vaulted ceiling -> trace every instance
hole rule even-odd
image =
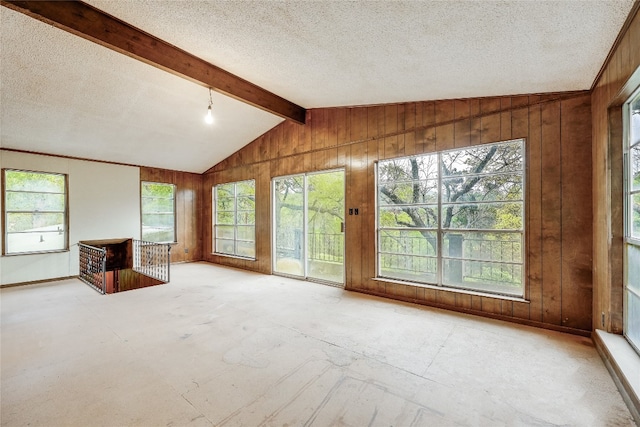
[[[267,2],[261,1],[124,1],[90,0],[89,4],[209,62],[305,108],[326,107],[589,89],[633,4],[633,0],[561,1],[310,1]],[[79,37],[2,6],[0,13],[1,34],[0,71],[0,146],[6,148],[197,172],[204,171],[281,122],[282,118],[221,94],[213,93],[216,122],[212,127],[202,122],[210,98],[207,88]]]

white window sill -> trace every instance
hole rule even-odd
[[[593,340],[607,368],[611,374],[623,398],[636,422],[640,425],[640,355],[636,352],[622,335],[613,334],[597,329],[593,334]]]

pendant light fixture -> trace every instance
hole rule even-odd
[[[211,88],[209,88],[209,92],[210,100],[207,112],[204,119],[206,123],[210,125],[214,123],[214,119],[212,111],[212,92]]]

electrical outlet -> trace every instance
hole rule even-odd
[[[185,254],[187,254],[189,251],[189,249],[187,248],[184,249]]]
[[[601,325],[604,329],[605,325],[605,314],[603,311],[601,314]]]

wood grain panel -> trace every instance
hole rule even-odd
[[[527,214],[526,220],[528,225],[525,230],[527,241],[527,272],[528,288],[527,297],[531,303],[529,307],[530,311],[529,315],[531,320],[542,321],[542,206],[541,202],[542,194],[542,159],[541,112],[539,104],[529,108],[529,134],[527,148],[528,157],[526,165],[527,173],[528,196],[526,200]]]
[[[616,95],[627,83],[640,64],[640,15],[638,11],[639,6],[637,2],[625,25],[626,30],[621,35],[593,85],[591,97],[592,129],[592,198],[592,208],[594,221],[593,240],[593,295],[592,328],[600,328],[609,332],[623,333],[622,281],[618,279],[621,275],[622,255],[619,249],[622,240],[618,215],[613,212],[621,210],[622,200],[616,188],[616,182],[622,174],[621,156],[615,156],[620,144],[610,145],[610,141],[616,140],[616,134],[620,133],[622,128],[620,123],[610,122],[610,113],[620,112],[620,105],[624,100],[616,99]]]
[[[541,131],[543,144],[542,149],[542,197],[541,201],[542,213],[542,266],[543,322],[561,325],[561,301],[562,265],[558,261],[562,259],[562,189],[561,176],[562,172],[560,126],[560,102],[542,104],[541,111],[542,126]]]
[[[591,103],[590,95],[563,101],[561,105],[562,111],[561,141],[562,149],[562,176],[561,180],[562,208],[562,281],[577,284],[571,287],[565,286],[561,287],[562,325],[579,329],[589,329],[592,323],[590,306],[583,302],[592,300],[592,250],[592,234],[583,232],[584,229],[589,229],[592,219],[591,151],[582,149],[586,144],[591,145],[590,138],[584,140],[584,135],[590,135],[589,125],[583,118],[591,115]]]
[[[556,328],[562,328],[563,310],[569,313],[568,330],[585,330],[591,315],[583,309],[590,306],[589,295],[582,291],[590,287],[589,270],[583,259],[578,260],[576,244],[571,243],[570,228],[563,233],[563,222],[576,220],[587,236],[591,233],[590,215],[581,213],[577,202],[569,202],[563,211],[562,192],[572,187],[579,173],[588,173],[589,167],[579,169],[590,155],[570,156],[580,142],[588,145],[590,121],[584,101],[590,97],[586,91],[526,96],[422,102],[364,107],[350,107],[308,111],[309,117],[305,126],[295,125],[297,132],[289,132],[286,122],[246,147],[256,153],[254,164],[242,164],[243,158],[224,162],[211,169],[217,172],[205,175],[204,194],[216,183],[230,178],[247,179],[254,177],[266,186],[256,185],[268,196],[256,206],[262,213],[257,214],[259,240],[258,261],[244,263],[204,254],[206,260],[263,272],[270,272],[269,183],[272,177],[344,165],[346,174],[346,207],[359,208],[360,215],[346,217],[346,288],[354,290],[444,307]],[[526,296],[529,302],[511,301],[376,279],[375,225],[375,161],[384,158],[432,152],[439,149],[493,142],[513,138],[526,138],[526,164]],[[581,254],[591,252],[589,241],[581,242]],[[279,148],[270,150],[273,161],[261,157],[269,146]],[[211,214],[210,206],[204,206],[204,217]],[[204,219],[204,229],[210,228],[209,220]],[[561,298],[565,296],[576,301],[569,303]],[[210,231],[204,231],[205,239],[210,238]],[[254,169],[261,164],[267,165],[265,169]],[[294,148],[285,148],[287,143],[295,144]],[[210,205],[206,196],[202,201]],[[566,244],[567,254],[562,256]]]

